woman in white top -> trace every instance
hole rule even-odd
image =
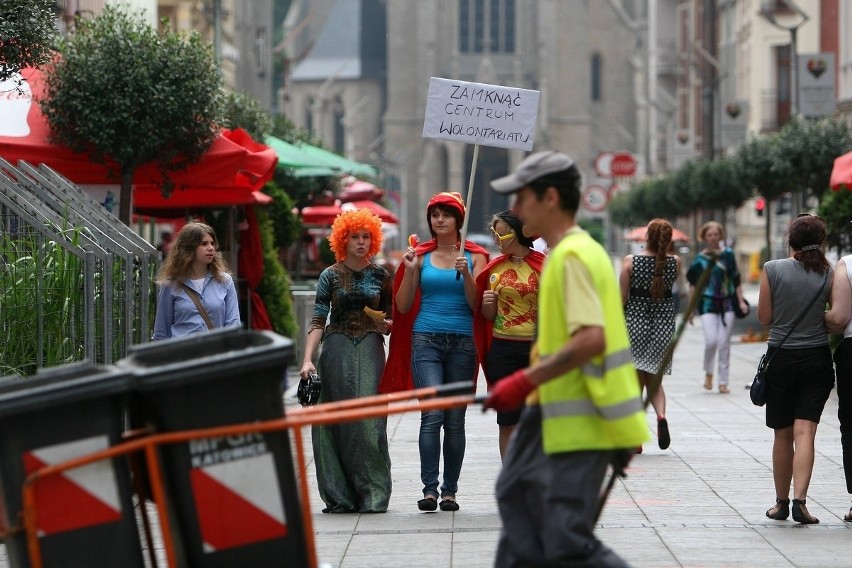
[[[836,267],[834,275],[831,296],[831,307],[825,314],[825,321],[829,333],[843,333],[843,342],[835,349],[833,357],[835,365],[838,400],[838,415],[840,427],[844,469],[847,491],[852,496],[852,319],[852,254],[841,258]],[[843,521],[852,522],[852,507],[844,516]]]

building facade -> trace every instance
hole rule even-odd
[[[297,125],[320,131],[327,143],[346,136],[348,114],[359,117],[362,130],[376,116],[378,127],[359,143],[342,146],[346,156],[382,167],[385,187],[400,194],[401,233],[426,231],[425,204],[436,191],[453,190],[466,194],[471,181],[472,145],[421,137],[430,77],[437,77],[531,89],[541,91],[534,149],[559,149],[574,155],[589,184],[595,176],[594,161],[600,152],[623,151],[646,156],[649,136],[645,34],[647,25],[647,1],[610,1],[495,0],[488,2],[468,0],[340,0],[327,5],[322,2],[294,2],[291,12],[299,9],[302,17],[290,19],[294,32],[300,21],[320,28],[310,16],[329,7],[324,29],[340,29],[337,14],[349,14],[348,24],[356,21],[342,6],[363,12],[375,3],[385,18],[360,19],[362,36],[374,37],[385,24],[387,38],[384,83],[369,77],[343,77],[344,69],[328,67],[325,74],[311,75],[305,70],[320,68],[318,57],[309,55],[294,65],[285,91],[287,113]],[[482,146],[473,182],[469,231],[484,232],[489,215],[508,206],[507,200],[490,192],[486,182],[509,171],[523,158],[524,152]],[[301,39],[304,45],[315,41],[313,50],[329,47],[320,30]],[[330,123],[343,125],[343,134],[329,139]],[[329,107],[317,106],[317,99],[333,101]]]

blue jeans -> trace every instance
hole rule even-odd
[[[421,480],[424,486],[423,495],[438,495],[438,473],[441,450],[441,426],[444,430],[443,452],[444,460],[444,477],[440,495],[456,495],[465,450],[465,419],[466,407],[428,411],[422,412],[419,436],[419,448],[421,463]],[[476,363],[476,355],[473,338],[467,335],[436,333],[414,333],[412,339],[412,367],[413,381],[416,388],[430,387],[455,382],[473,380]]]

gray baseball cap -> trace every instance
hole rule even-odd
[[[566,171],[574,165],[574,160],[566,154],[554,151],[540,151],[532,154],[525,158],[512,173],[507,176],[493,180],[489,183],[494,191],[501,194],[509,194],[518,191],[536,180],[549,174]]]

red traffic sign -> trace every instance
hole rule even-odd
[[[583,190],[582,197],[582,204],[585,209],[592,212],[600,212],[605,209],[609,201],[609,194],[606,189],[598,185],[590,185]]]
[[[636,174],[637,163],[633,155],[627,152],[617,152],[613,154],[610,165],[611,173],[613,177],[630,177]]]

